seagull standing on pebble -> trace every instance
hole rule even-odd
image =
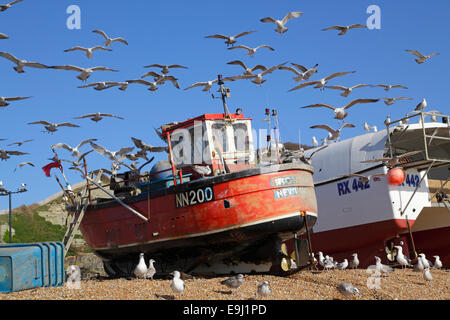
[[[352,285],[348,283],[342,283],[337,286],[337,290],[342,294],[347,297],[357,294],[360,295],[359,290]]]
[[[417,258],[417,265],[416,263],[413,267],[413,271],[417,272],[421,272],[424,271],[425,268],[423,262],[422,257],[419,255]]]
[[[434,280],[433,279],[432,275],[429,268],[425,268],[423,275],[425,280],[430,281]]]
[[[437,269],[441,269],[443,265],[441,261],[439,256],[435,255],[437,256],[433,256],[435,259],[435,261],[433,265],[433,268]]]
[[[175,294],[179,293],[181,297],[185,289],[185,285],[183,280],[180,277],[180,272],[178,271],[174,271],[170,274],[173,276],[173,279],[170,286],[172,290]]]
[[[277,33],[282,34],[284,33],[289,29],[285,27],[285,24],[291,19],[300,17],[303,13],[304,12],[290,12],[281,20],[277,20],[273,18],[269,17],[264,18],[260,20],[261,22],[266,23],[275,23],[276,25],[276,29],[274,29]]]
[[[347,259],[343,259],[345,260],[341,263],[338,263],[336,267],[336,268],[340,270],[344,270],[348,267],[349,263],[348,265],[348,261]]]
[[[155,260],[154,259],[150,259],[149,262],[149,266],[145,274],[145,278],[148,279],[150,279],[149,278],[153,280],[153,276],[155,275],[156,271],[154,264]]]
[[[144,253],[140,253],[140,257],[138,265],[135,268],[134,273],[136,277],[142,279],[144,278],[147,271],[147,266],[144,259]]]
[[[231,289],[236,289],[240,287],[238,286],[241,286],[243,282],[243,278],[244,278],[243,274],[238,274],[238,275],[231,277],[220,282],[221,284],[226,286]]]
[[[432,262],[427,259],[426,258],[425,254],[422,253],[418,255],[422,257],[422,262],[425,268],[430,268],[432,267],[431,263]]]
[[[398,249],[397,250],[396,261],[402,266],[402,270],[403,269],[410,265],[408,261],[404,255],[403,256],[402,247],[400,246],[393,246]]]
[[[394,269],[392,267],[385,265],[381,263],[381,259],[379,257],[375,256],[376,264],[376,268],[379,272],[384,273],[389,273],[394,272]]]
[[[270,286],[268,281],[264,281],[262,284],[258,285],[257,292],[257,296],[264,297],[270,296],[271,292]]]
[[[360,262],[359,261],[357,253],[353,253],[352,255],[353,259],[351,260],[349,264],[350,268],[355,269],[358,267]]]

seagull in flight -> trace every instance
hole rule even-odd
[[[383,162],[385,166],[391,168],[400,164],[410,162],[408,161],[408,157],[423,152],[423,150],[418,150],[420,151],[414,151],[405,153],[398,156],[395,156],[395,155],[391,158],[385,157],[387,158],[380,158],[369,160],[362,161],[362,163],[366,163]]]
[[[350,123],[344,123],[339,129],[335,130],[330,127],[327,125],[316,125],[309,127],[312,128],[318,128],[323,129],[328,131],[331,135],[329,135],[328,141],[336,140],[340,135],[341,132],[343,128],[350,127],[348,128],[353,128],[356,126]]]
[[[22,100],[30,98],[31,97],[0,97],[0,107],[5,107],[9,105],[10,104],[6,102],[8,101],[13,101]]]
[[[363,127],[364,125],[364,130],[367,131],[371,131],[372,128],[374,132],[375,132],[379,131],[377,130],[377,126],[369,126],[367,122],[364,122]]]
[[[58,130],[56,129],[59,127],[65,126],[70,127],[78,127],[80,126],[70,123],[66,122],[57,124],[56,123],[52,123],[45,121],[35,121],[37,122],[32,122],[27,124],[43,124],[45,129],[48,130],[46,131],[52,133]]]
[[[63,159],[60,160],[71,163],[73,167],[79,167],[81,163],[81,160],[83,160],[87,154],[88,154],[94,151],[95,150],[90,150],[80,155],[76,161],[67,160]]]
[[[257,74],[248,75],[244,75],[233,77],[231,78],[235,80],[238,79],[253,79],[250,81],[254,83],[260,85],[266,81],[266,80],[262,78],[265,75],[273,72],[273,71],[278,69],[286,63],[282,63],[284,64],[280,64],[267,69]]]
[[[100,154],[106,157],[112,161],[113,161],[119,162],[127,157],[125,156],[135,148],[133,147],[124,147],[118,150],[113,152],[108,150],[105,148],[92,142],[90,142],[90,144],[95,151]]]
[[[228,48],[228,50],[237,49],[244,49],[248,51],[247,57],[248,56],[253,56],[259,48],[266,48],[272,51],[276,50],[275,49],[267,45],[261,45],[254,48],[251,48],[244,45],[237,45],[239,46],[235,46]]]
[[[313,68],[308,69],[305,67],[301,65],[293,63],[290,63],[298,69],[302,71],[303,72],[300,72],[294,68],[290,67],[280,67],[280,70],[287,70],[292,72],[297,75],[295,76],[297,77],[293,77],[294,81],[299,82],[303,80],[307,80],[315,73],[317,73],[317,69],[318,65],[317,63]]]
[[[96,112],[98,113],[94,113],[85,115],[78,117],[73,118],[75,119],[79,119],[90,118],[91,121],[97,122],[103,119],[103,117],[112,117],[117,118],[123,120],[124,118],[111,114]]]
[[[91,83],[86,85],[80,86],[77,87],[80,88],[94,87],[95,90],[99,91],[103,90],[108,89],[115,86],[121,86],[120,90],[124,90],[127,88],[128,84],[129,83],[124,82],[106,81],[101,81],[103,82],[99,82]]]
[[[379,84],[374,86],[375,87],[383,87],[385,91],[388,91],[393,88],[399,88],[408,89],[407,87],[400,85],[389,85],[383,84]]]
[[[264,18],[260,20],[261,22],[266,23],[275,23],[276,25],[276,29],[274,29],[277,33],[282,34],[284,33],[289,29],[285,27],[285,24],[291,19],[300,17],[303,13],[304,12],[290,12],[281,20],[277,20],[273,18],[269,17]]]
[[[104,44],[109,47],[114,42],[120,42],[124,44],[128,45],[128,42],[124,39],[120,37],[116,38],[112,38],[108,37],[104,31],[100,30],[93,30],[92,32],[102,35],[105,39],[106,40]]]
[[[31,165],[29,166],[35,167],[35,165],[31,162],[27,161],[29,162],[23,162],[18,164],[14,170],[14,172],[19,168],[20,168],[26,165]]]
[[[2,149],[0,149],[0,158],[2,161],[6,160],[10,158],[9,155],[25,155],[30,153],[26,153],[17,151],[10,151]]]
[[[71,152],[73,157],[79,157],[81,153],[80,153],[79,149],[85,144],[90,143],[94,141],[97,141],[97,139],[88,139],[79,143],[76,147],[72,147],[64,143],[58,143],[51,146],[52,149],[59,149],[63,148]]]
[[[218,82],[218,78],[214,80],[203,82],[198,82],[184,89],[185,90],[187,90],[196,87],[201,86],[205,87],[201,90],[204,91],[208,91],[211,89],[212,85]],[[222,81],[234,81],[236,77],[225,77],[227,78],[222,78]]]
[[[64,52],[69,52],[78,50],[86,52],[86,54],[87,58],[91,58],[93,55],[93,51],[98,50],[111,51],[113,50],[100,46],[96,46],[91,48],[87,48],[79,46],[75,46],[75,47],[68,49],[64,50]]]
[[[344,26],[336,25],[321,30],[324,31],[331,30],[333,29],[341,31],[337,34],[339,35],[343,35],[347,33],[348,31],[348,30],[356,28],[367,28],[367,26],[366,25],[358,24],[353,24],[348,26]]]
[[[171,81],[174,86],[179,89],[180,88],[176,78],[172,76],[165,76],[157,80],[152,82],[140,79],[130,80],[125,81],[131,84],[132,83],[137,83],[149,86],[148,90],[152,91],[156,91],[157,90],[159,85],[161,85],[165,83],[165,81]]]
[[[369,181],[372,179],[370,178],[377,177],[386,176],[386,174],[384,173],[377,174],[373,174],[365,176],[366,175],[351,173],[353,174],[349,174],[342,176],[345,177],[355,177],[359,178],[360,181],[365,182]]]
[[[11,146],[15,144],[17,144],[18,147],[22,146],[24,143],[33,141],[33,139],[28,139],[30,140],[19,141],[21,142],[15,142],[7,145],[7,146]]]
[[[168,74],[170,68],[179,68],[188,69],[187,67],[180,65],[176,64],[170,65],[153,64],[151,64],[153,65],[144,66],[144,68],[149,68],[154,67],[161,68],[162,70],[161,72],[164,74]]]
[[[414,60],[419,64],[420,64],[424,63],[427,60],[431,58],[433,56],[439,55],[439,53],[432,53],[428,55],[424,55],[417,51],[413,50],[404,50],[418,57],[419,58]]]
[[[323,91],[324,87],[328,82],[330,80],[333,78],[340,76],[346,75],[351,73],[355,73],[357,71],[352,71],[350,72],[340,72],[334,73],[326,77],[319,80],[313,81],[305,82],[293,88],[288,91],[289,92],[305,87],[311,85],[317,85],[313,88],[319,88]]]
[[[6,34],[0,33],[0,39],[9,39],[9,38]]]
[[[107,71],[118,72],[118,70],[114,70],[106,67],[100,66],[93,67],[89,68],[85,68],[69,65],[64,65],[60,66],[52,66],[49,68],[60,70],[64,70],[82,72],[76,77],[82,81],[86,81],[94,71]]]
[[[252,68],[248,68],[243,62],[238,60],[234,60],[234,61],[229,62],[226,64],[235,65],[240,65],[245,70],[243,75],[253,75],[253,72],[256,70],[260,70],[264,71],[268,69],[267,68],[261,65],[257,65]]]
[[[136,147],[142,150],[145,150],[151,152],[163,152],[167,151],[167,147],[156,147],[149,145],[145,143],[142,140],[132,137],[131,138]]]
[[[31,67],[35,68],[46,69],[50,68],[49,66],[36,62],[30,62],[26,60],[22,60],[9,53],[5,52],[0,52],[0,56],[5,58],[15,63],[17,65],[12,68],[17,72],[20,73],[24,73],[24,67]]]
[[[226,36],[221,34],[217,34],[213,35],[205,36],[205,38],[216,38],[223,39],[227,40],[225,42],[228,46],[233,44],[236,43],[236,39],[242,36],[250,34],[255,32],[257,31],[246,31],[233,36]]]
[[[406,97],[399,97],[391,98],[387,97],[383,97],[379,99],[384,99],[385,101],[383,102],[387,105],[391,105],[395,103],[395,101],[400,100],[413,100],[412,98]]]
[[[340,108],[337,108],[327,104],[318,104],[310,105],[302,107],[300,108],[308,108],[325,107],[333,110],[335,114],[334,120],[335,119],[339,120],[343,120],[347,117],[348,113],[349,112],[345,111],[356,104],[365,103],[373,103],[379,101],[379,99],[357,99]]]
[[[359,84],[351,87],[346,87],[337,85],[333,86],[325,86],[325,88],[341,90],[343,91],[340,95],[344,97],[348,97],[354,89],[365,87],[374,87],[371,85],[363,84]]]
[[[0,4],[0,12],[4,11],[8,9],[13,5],[22,1],[24,0],[16,0],[9,3],[5,4]]]

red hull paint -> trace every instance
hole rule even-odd
[[[444,268],[450,267],[450,227],[442,227],[433,229],[418,231],[412,233],[417,253],[424,253],[427,259],[434,262],[433,255],[438,255],[439,256]]]
[[[153,242],[168,241],[201,234],[213,233],[220,230],[232,228],[238,230],[241,225],[255,224],[261,221],[275,220],[289,214],[302,210],[317,214],[317,206],[311,172],[307,170],[293,169],[270,173],[255,175],[213,184],[214,200],[209,202],[179,208],[175,208],[175,193],[171,193],[152,198],[148,202],[146,198],[128,205],[150,219],[148,223],[138,218],[122,206],[118,205],[92,210],[88,209],[80,227],[84,237],[89,245],[95,250],[106,250],[124,246],[139,246]],[[298,195],[277,199],[273,198],[275,191],[286,187],[297,187]],[[296,183],[278,187],[272,186],[274,177],[296,176]],[[230,237],[230,241],[241,241],[246,239],[239,239],[239,231],[234,239]],[[229,208],[224,207],[224,200],[228,200]]]
[[[312,249],[315,254],[319,251],[322,251],[324,255],[330,255],[337,261],[342,261],[347,258],[349,260],[353,253],[357,253],[360,263],[359,267],[364,268],[375,264],[375,256],[381,257],[383,263],[387,263],[385,251],[385,242],[408,230],[406,220],[391,219],[393,220],[383,221],[361,225],[337,229],[323,232],[311,233],[311,239]],[[287,245],[290,253],[293,248],[293,240],[288,240]],[[409,220],[410,227],[414,224],[414,220]]]

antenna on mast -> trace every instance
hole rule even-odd
[[[279,148],[279,137],[280,139],[279,132],[279,127],[277,111],[274,109],[272,109],[272,116],[274,117],[275,121],[275,125],[274,132],[276,148],[277,156],[278,163],[281,163]]]
[[[229,112],[228,111],[227,105],[226,102],[226,98],[229,98],[230,96],[230,90],[231,89],[223,87],[224,83],[222,79],[222,75],[218,75],[218,83],[220,87],[220,91],[223,104],[224,112],[225,117],[227,117]]]

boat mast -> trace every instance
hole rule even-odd
[[[276,148],[277,156],[278,163],[280,164],[281,162],[279,148],[279,126],[277,113],[275,109],[272,109],[272,115],[275,119],[275,126],[274,131]]]
[[[222,79],[222,75],[218,75],[218,83],[220,87],[220,91],[223,105],[225,118],[226,117],[228,117],[228,113],[229,114],[226,102],[226,98],[229,98],[230,96],[230,90],[231,89],[223,87],[224,83]]]

